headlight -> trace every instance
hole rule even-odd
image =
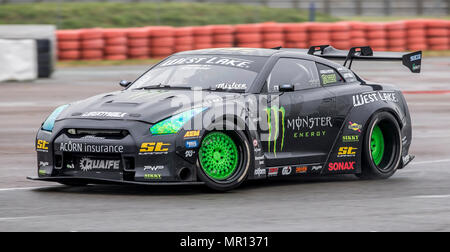
[[[183,125],[193,117],[198,114],[206,110],[208,108],[196,108],[181,113],[164,120],[157,123],[150,128],[150,132],[154,135],[176,134],[183,126]]]
[[[45,121],[42,126],[42,130],[49,131],[51,132],[53,130],[54,124],[56,119],[64,109],[65,109],[70,105],[62,105],[55,109]]]

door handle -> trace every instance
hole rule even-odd
[[[326,98],[322,100],[324,101],[322,102],[330,103],[328,102],[333,102],[334,98]]]

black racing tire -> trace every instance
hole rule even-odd
[[[215,191],[220,191],[222,192],[231,190],[236,188],[242,184],[246,179],[248,175],[252,162],[253,158],[251,149],[247,138],[243,131],[235,130],[227,130],[223,131],[208,131],[204,136],[201,142],[201,147],[204,143],[204,139],[210,134],[217,133],[217,132],[226,134],[228,136],[232,139],[237,147],[239,155],[238,161],[238,165],[234,172],[227,178],[223,180],[214,179],[208,175],[202,167],[200,160],[200,148],[199,151],[199,156],[197,159],[197,175],[200,181],[204,182],[207,187]]]
[[[392,176],[396,171],[400,165],[401,155],[402,151],[401,132],[399,124],[395,117],[390,112],[380,112],[373,115],[366,128],[363,140],[362,173],[356,175],[362,179],[386,179]],[[376,126],[381,130],[384,141],[384,149],[382,157],[378,161],[378,166],[376,163],[372,154],[371,144],[373,144],[373,133]]]

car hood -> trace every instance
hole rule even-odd
[[[58,120],[71,119],[82,119],[113,120],[133,120],[146,122],[152,124],[178,113],[185,111],[193,107],[206,106],[211,106],[214,102],[216,106],[215,98],[223,101],[233,99],[239,96],[239,94],[222,92],[203,92],[203,97],[209,97],[202,101],[194,102],[194,96],[199,97],[199,91],[183,90],[125,90],[99,95],[80,101],[73,103],[59,116]]]

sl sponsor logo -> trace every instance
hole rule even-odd
[[[354,170],[355,168],[354,169],[355,162],[335,162],[333,163],[329,163],[328,170],[331,171],[339,171]]]
[[[376,102],[380,101],[393,102],[398,102],[395,92],[389,91],[371,91],[373,92],[369,92],[356,95],[353,95],[352,100],[353,98],[353,106],[356,107]]]
[[[268,176],[277,176],[278,174],[278,168],[269,168],[268,171]]]
[[[357,135],[345,135],[347,136],[342,136],[342,142],[347,143],[355,142],[359,142],[359,136]]]
[[[287,167],[283,167],[282,170],[282,175],[290,175],[292,171],[292,170],[291,166],[285,166]]]
[[[82,158],[80,161],[80,169],[83,171],[89,171],[94,169],[111,170],[109,169],[119,170],[120,160],[99,160],[88,158]]]
[[[266,171],[265,169],[257,168],[256,170],[255,168],[254,175],[257,176],[261,176],[266,175]]]
[[[351,147],[340,147],[338,153],[337,157],[353,157],[357,154],[356,153],[357,148]]]
[[[36,147],[37,151],[47,152],[48,150],[48,144],[50,143],[44,140],[37,140],[37,142]]]
[[[118,118],[122,118],[127,115],[127,113],[119,112],[110,112],[100,111],[97,111],[93,112],[86,112],[81,115],[83,117],[107,117]]]
[[[46,175],[47,174],[46,170],[40,169],[38,171],[39,176],[40,175]]]
[[[165,154],[167,153],[169,149],[167,148],[171,145],[169,143],[157,142],[150,142],[146,143],[143,143],[141,144],[140,153],[139,152],[140,155],[145,154]]]
[[[154,180],[161,179],[161,174],[144,174],[144,179]]]
[[[353,122],[349,121],[348,129],[359,132],[361,132],[362,126],[362,125],[355,123],[351,123]]]
[[[160,165],[156,166],[144,166],[144,171],[155,171],[164,169],[164,166]]]
[[[200,133],[200,130],[196,130],[192,131],[187,131],[184,136],[184,138],[186,138],[199,137]]]
[[[277,145],[280,132],[280,122],[281,120],[282,129],[281,138],[280,151],[282,151],[284,146],[285,130],[285,117],[286,113],[284,107],[273,106],[269,108],[266,108],[267,118],[267,122],[269,130],[268,141],[268,148],[269,152],[273,152],[276,157],[277,148]],[[273,142],[273,146],[271,146],[271,142]],[[272,125],[272,121],[273,123],[275,125]]]
[[[298,174],[302,174],[307,173],[308,168],[305,166],[298,166],[300,167],[296,167],[296,173]]]
[[[198,147],[199,143],[199,141],[197,140],[187,140],[189,141],[185,141],[185,148],[189,149],[196,148]]]

